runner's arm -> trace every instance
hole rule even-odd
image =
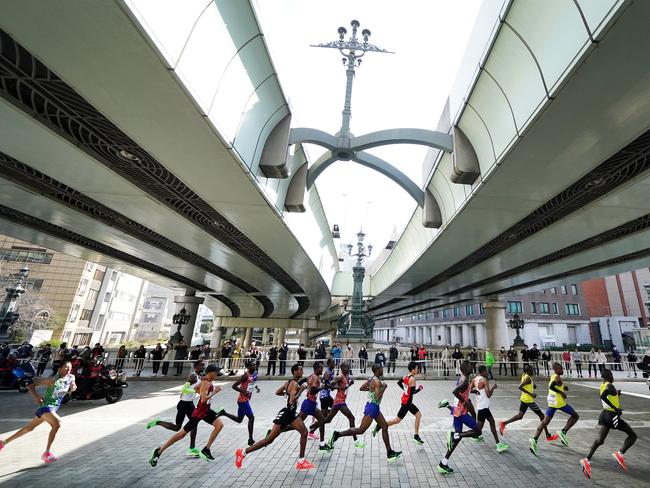
[[[247,374],[248,373],[244,373],[232,386],[232,389],[240,393],[244,394],[245,392],[239,387],[241,383],[245,381]]]
[[[615,407],[610,401],[607,397],[610,395],[616,395],[617,391],[615,387],[611,383],[603,392],[600,397],[602,401],[615,411],[617,415],[622,415],[622,409]]]
[[[36,391],[36,386],[51,386],[54,382],[54,377],[48,378],[40,378],[36,380],[32,383],[26,386],[29,392],[30,392],[38,404],[42,403],[43,399]]]
[[[423,388],[421,384],[420,387],[416,388],[416,381],[415,377],[412,376],[409,380],[409,384],[410,394],[413,395],[420,392]]]
[[[275,393],[278,396],[284,396],[287,388],[288,382],[278,388]]]
[[[370,387],[370,380],[369,380],[365,382],[360,386],[360,391],[369,391]]]
[[[524,386],[531,383],[531,380],[528,376],[526,379],[521,382],[518,388],[521,392],[528,394],[529,394],[524,388]],[[537,396],[533,392],[532,396],[535,397]]]
[[[561,382],[559,383],[556,382],[556,381],[552,381],[549,387],[549,389],[559,394],[564,398],[566,398],[566,394],[558,389],[558,386],[562,384]]]
[[[387,387],[387,384],[382,382],[379,380],[372,380],[376,382],[375,383],[374,390],[375,388],[375,395],[378,401],[380,401]]]

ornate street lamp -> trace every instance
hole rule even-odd
[[[6,294],[4,302],[0,306],[0,340],[4,341],[8,339],[8,329],[19,319],[19,314],[15,312],[21,295],[26,292],[27,284],[27,277],[29,273],[29,268],[25,265],[17,273],[10,275],[10,281],[6,289]]]
[[[178,344],[182,339],[183,341],[183,336],[180,331],[181,327],[188,324],[190,320],[191,316],[187,312],[184,306],[179,312],[173,315],[172,320],[173,324],[177,326],[177,331],[171,336],[170,341],[173,344]]]
[[[519,335],[519,330],[524,328],[525,322],[522,318],[520,318],[518,314],[514,314],[512,318],[508,323],[509,327],[516,330],[516,337],[513,344],[516,347],[522,347],[524,344],[524,339]]]

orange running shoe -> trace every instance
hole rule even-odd
[[[314,465],[311,463],[306,459],[302,461],[297,463],[296,465],[296,469],[299,470],[308,470],[314,468]]]
[[[617,452],[612,453],[612,455],[619,465],[623,470],[627,470],[623,454],[619,451],[615,451]]]
[[[503,436],[506,427],[504,421],[499,421],[499,430],[501,435]]]
[[[241,469],[242,468],[242,464],[245,457],[245,455],[244,450],[240,448],[236,450],[236,457],[235,464],[237,469]]]
[[[559,435],[556,433],[555,433],[551,435],[546,437],[546,440],[549,441],[554,441],[559,439]]]
[[[591,479],[591,470],[590,461],[586,458],[580,460],[580,464],[582,468],[583,474],[584,474],[586,478]]]

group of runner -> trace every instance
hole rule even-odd
[[[300,434],[299,455],[296,468],[303,471],[314,467],[305,457],[308,436],[320,440],[319,452],[331,452],[342,437],[353,437],[355,447],[361,449],[367,445],[360,437],[375,421],[372,436],[381,432],[389,463],[399,459],[402,453],[391,448],[388,428],[399,423],[410,413],[415,416],[414,442],[419,445],[425,443],[418,434],[422,415],[412,400],[424,388],[416,384],[417,364],[412,362],[407,365],[408,374],[397,382],[403,392],[397,417],[387,421],[379,408],[388,384],[383,381],[383,367],[379,364],[372,365],[373,376],[362,383],[360,390],[368,393],[368,397],[360,424],[355,427],[355,418],[346,403],[348,390],[354,383],[347,364],[341,364],[337,375],[334,360],[328,359],[324,368],[323,362],[315,362],[310,376],[303,379],[303,367],[299,362],[291,368],[292,377],[276,391],[276,395],[286,397],[286,405],[279,411],[265,437],[257,441],[253,439],[254,415],[250,402],[253,392],[257,390],[257,364],[250,361],[245,372],[231,387],[237,392],[237,415],[230,414],[223,408],[212,410],[211,400],[222,388],[213,384],[220,374],[219,367],[197,361],[188,380],[181,388],[175,421],[170,423],[157,418],[146,424],[147,430],[157,425],[176,432],[161,445],[152,450],[149,460],[150,466],[155,467],[163,453],[189,433],[190,443],[187,455],[214,461],[210,449],[223,427],[222,416],[238,423],[248,418],[248,445],[235,450],[235,468],[241,469],[244,461],[250,454],[273,443],[281,433],[294,430]],[[554,363],[548,386],[547,408],[544,414],[536,402],[534,371],[530,365],[526,365],[518,388],[521,392],[519,413],[497,425],[490,409],[490,400],[498,385],[489,382],[487,367],[479,366],[477,375],[470,379],[471,363],[465,360],[460,367],[461,374],[453,391],[453,404],[446,400],[439,402],[437,407],[451,410],[453,429],[447,433],[447,451],[436,468],[441,475],[453,473],[449,460],[462,439],[470,438],[476,442],[485,442],[482,433],[485,422],[489,423],[497,452],[507,451],[510,447],[498,437],[504,436],[507,426],[522,419],[529,409],[539,417],[540,423],[530,441],[530,452],[538,456],[538,439],[543,431],[548,442],[559,439],[565,446],[569,446],[568,433],[579,419],[579,415],[567,402],[568,387],[562,381],[563,369],[561,363]],[[0,443],[0,451],[14,440],[30,432],[45,421],[51,429],[42,459],[46,464],[58,460],[50,449],[61,424],[57,412],[65,395],[77,389],[69,361],[60,365],[56,376],[37,380],[28,387],[39,405],[32,420],[24,427]],[[623,456],[638,438],[635,433],[621,417],[621,392],[614,387],[612,371],[603,369],[600,396],[603,410],[598,420],[599,432],[586,457],[580,460],[582,471],[587,478],[591,478],[591,458],[613,428],[628,435],[621,449],[611,454],[622,469],[627,469]],[[333,420],[339,412],[349,420],[349,430],[333,430],[325,443],[325,426]],[[210,425],[212,430],[204,447],[199,450],[195,445],[197,427],[202,421]],[[548,427],[557,411],[562,411],[569,416],[565,425],[557,434],[551,434]],[[47,387],[42,397],[35,392],[38,385]],[[313,416],[314,422],[307,428],[304,421]],[[298,409],[299,399],[304,391],[307,395]],[[476,394],[476,409],[469,395]]]

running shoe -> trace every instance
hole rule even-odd
[[[555,433],[551,435],[546,437],[546,440],[550,442],[550,441],[554,441],[559,439],[559,435],[556,433]]]
[[[236,450],[236,456],[235,465],[237,469],[241,469],[242,468],[242,464],[245,457],[245,455],[244,450],[240,448]]]
[[[198,448],[194,447],[195,448],[189,448],[186,453],[187,455],[187,456],[196,458],[200,456],[200,452]]]
[[[366,447],[366,445],[365,441],[358,439],[360,440],[355,441],[354,446],[357,448],[362,449]]]
[[[502,442],[500,442],[496,444],[496,449],[498,453],[503,452],[509,449],[509,445],[501,441]]]
[[[325,443],[321,445],[320,444],[318,451],[318,452],[325,453],[331,453],[334,449],[334,448]]]
[[[308,470],[314,468],[314,465],[307,460],[305,459],[302,461],[297,463],[296,465],[296,469],[299,470]]]
[[[159,418],[155,418],[155,419],[151,421],[146,424],[146,429],[149,429],[157,425],[157,424],[160,420]]]
[[[387,454],[387,458],[388,462],[394,462],[398,460],[401,457],[402,453],[401,451],[392,451],[392,450]]]
[[[568,438],[567,433],[561,430],[561,431],[558,432],[559,437],[561,441],[564,446],[569,446]]]
[[[5,441],[0,440],[0,451],[4,448],[6,444]]]
[[[451,450],[453,445],[454,437],[454,431],[448,431],[447,434],[447,446],[448,450]]]
[[[441,463],[439,463],[439,464],[436,468],[439,473],[444,475],[453,473],[453,469],[447,465],[448,466],[446,466]]]
[[[319,440],[319,435],[314,432],[309,432],[308,435],[309,438],[313,440]]]
[[[538,454],[538,444],[536,439],[532,438],[529,439],[530,445],[530,450],[536,457]]]
[[[377,424],[376,424],[372,432],[372,435],[374,438],[381,429],[379,425]]]
[[[151,455],[149,460],[149,464],[153,467],[155,467],[156,466],[159,459],[159,448],[156,448],[152,450]]]
[[[590,461],[586,458],[580,460],[580,464],[582,468],[583,473],[586,478],[591,479],[591,468]]]
[[[253,446],[251,445],[255,444],[255,440],[251,438],[251,439],[248,440],[248,446]]]
[[[413,437],[414,442],[419,445],[420,445],[424,444],[424,442],[417,433]]]
[[[499,431],[502,436],[504,435],[504,433],[506,426],[504,421],[499,421]]]
[[[200,452],[199,454],[200,458],[206,461],[210,461],[211,462],[215,460],[210,451],[207,447],[204,447]]]
[[[329,446],[333,448],[335,442],[337,441],[340,436],[338,432],[337,431],[333,431],[330,436],[328,443]]]
[[[444,400],[439,401],[437,405],[438,408],[445,408],[449,406],[449,401],[446,399],[442,399]]]
[[[58,460],[59,459],[50,452],[48,451],[43,454],[41,458],[44,463],[50,464]]]
[[[626,466],[623,454],[619,451],[615,451],[617,452],[612,453],[612,455],[619,465],[623,470],[627,470],[627,466]]]
[[[484,437],[481,435],[474,437],[471,438],[471,442],[472,441],[476,443],[481,443],[485,441]]]

